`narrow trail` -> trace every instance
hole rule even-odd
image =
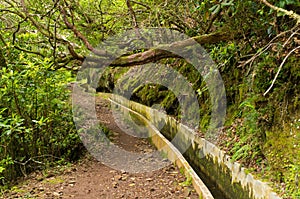
[[[11,190],[3,194],[2,198],[65,198],[88,199],[115,199],[119,198],[134,199],[151,199],[164,198],[172,199],[176,198],[195,199],[200,198],[184,175],[172,164],[162,169],[145,173],[140,173],[134,174],[116,170],[102,164],[90,156],[87,156],[75,164],[69,166],[59,167],[55,167],[48,171],[34,173],[30,175],[22,182]],[[112,141],[117,145],[128,151],[140,153],[151,153],[155,148],[148,143],[147,140],[130,136],[123,132],[114,121],[108,101],[97,96],[96,101],[96,106],[97,116],[100,122],[110,129],[113,133],[112,137]]]

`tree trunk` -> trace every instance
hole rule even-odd
[[[4,49],[0,48],[0,69],[1,71],[2,67],[7,67],[6,61],[4,56],[3,55],[3,50]]]

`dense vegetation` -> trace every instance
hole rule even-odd
[[[11,46],[7,45],[5,50],[10,54],[6,57],[7,65],[1,69],[0,74],[1,95],[0,116],[1,145],[0,149],[1,159],[0,166],[1,178],[3,185],[21,175],[26,175],[35,169],[51,165],[51,162],[58,161],[63,161],[64,159],[75,160],[79,154],[75,149],[81,146],[79,138],[73,124],[69,97],[69,93],[66,89],[65,83],[72,79],[70,72],[59,70],[55,71],[51,69],[52,65],[48,59],[38,59],[32,58],[23,53],[16,52]]]
[[[272,181],[276,191],[286,198],[300,198],[299,186],[300,170],[300,69],[299,65],[300,39],[300,4],[298,0],[259,0],[253,1],[231,0],[180,0],[176,1],[166,0],[151,1],[115,0],[117,1],[69,0],[42,1],[34,0],[2,0],[0,7],[0,94],[0,169],[2,184],[6,184],[20,176],[58,160],[66,159],[70,160],[78,158],[78,150],[81,146],[72,119],[69,95],[66,84],[73,80],[87,53],[93,52],[101,59],[105,59],[106,53],[95,49],[97,45],[108,37],[128,29],[151,27],[161,27],[174,29],[194,38],[204,46],[216,63],[225,83],[228,107],[225,126],[222,131],[223,140],[217,143],[233,157],[265,180]],[[168,54],[159,62],[167,63],[188,79],[197,93],[201,111],[201,119],[199,123],[199,131],[204,133],[209,122],[210,112],[209,95],[206,84],[200,75],[196,73],[191,65]],[[134,99],[148,105],[161,103],[170,114],[180,117],[180,111],[175,96],[160,85],[145,85],[133,94]],[[97,90],[111,92],[114,84],[133,65],[143,64],[145,60],[133,61],[130,56],[124,55],[122,59],[116,60],[102,76]],[[132,54],[138,54],[152,49],[143,49]],[[155,57],[147,57],[149,62],[156,61]],[[202,35],[208,36],[203,39]]]

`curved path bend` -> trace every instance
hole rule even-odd
[[[116,199],[120,198],[133,199],[181,199],[199,199],[198,195],[190,183],[177,167],[173,165],[158,170],[145,173],[132,174],[115,170],[104,165],[88,155],[77,163],[67,166],[55,167],[43,172],[32,173],[10,191],[3,192],[1,198],[5,199],[10,198],[46,198],[44,199],[63,198],[90,199]],[[110,108],[109,101],[100,97],[96,97],[96,106],[97,116],[100,122],[110,129],[113,133],[112,138],[113,142],[126,150],[141,153],[149,153],[156,149],[150,145],[146,139],[136,138],[128,135],[119,128],[114,121]]]

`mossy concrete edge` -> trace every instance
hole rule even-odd
[[[214,199],[214,198],[207,187],[189,164],[175,146],[164,137],[160,132],[149,120],[139,113],[121,104],[120,104],[112,99],[110,99],[110,101],[119,107],[117,108],[121,111],[125,109],[136,115],[141,119],[148,125],[150,132],[151,138],[150,136],[151,141],[156,147],[157,149],[167,155],[168,159],[174,163],[176,164],[176,165],[179,169],[183,169],[184,173],[187,178],[191,178],[193,186],[201,199]]]
[[[138,103],[129,100],[121,96],[112,94],[110,98],[114,101],[140,114],[147,119],[150,123],[156,127],[160,127],[164,124],[164,129],[160,130],[168,140],[172,140],[175,135],[180,137],[183,143],[177,143],[176,148],[180,150],[181,146],[187,143],[191,143],[189,149],[185,152],[185,156],[202,172],[208,176],[217,184],[218,188],[224,192],[228,198],[271,199],[281,199],[276,193],[272,191],[271,187],[265,182],[255,179],[253,175],[249,173],[246,173],[245,169],[238,162],[232,162],[231,158],[226,153],[210,142],[200,137],[191,129],[175,120],[175,119],[159,111]]]

